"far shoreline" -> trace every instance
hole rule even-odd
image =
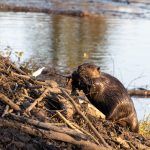
[[[115,17],[132,19],[133,18],[140,18],[149,19],[150,17],[150,11],[148,7],[146,1],[145,3],[140,3],[140,2],[133,3],[118,2],[104,1],[98,2],[94,0],[93,1],[75,2],[71,0],[72,1],[66,2],[61,2],[58,0],[52,1],[54,0],[44,0],[41,2],[30,0],[32,1],[28,2],[25,0],[21,2],[16,2],[16,0],[10,0],[6,2],[7,1],[2,0],[0,3],[0,11],[3,12],[11,11],[14,12],[35,12],[51,14],[58,14],[72,16],[84,17],[87,16],[102,16]],[[140,6],[144,4],[145,8]]]

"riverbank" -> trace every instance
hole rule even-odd
[[[144,150],[150,148],[150,137],[148,132],[144,135],[132,132],[112,122],[105,120],[105,116],[90,105],[85,99],[84,95],[76,96],[70,95],[70,89],[63,86],[65,82],[61,74],[54,69],[51,69],[48,75],[49,79],[45,80],[36,79],[32,76],[27,68],[19,68],[7,58],[0,56],[0,69],[1,78],[0,83],[1,87],[0,92],[0,125],[1,129],[0,132],[0,148],[4,150],[14,149],[34,149],[38,150],[45,149],[59,150],[64,149],[70,150],[74,149],[89,150],[99,150],[114,149],[118,150],[122,149],[126,150],[131,149]],[[48,72],[42,72],[45,74]]]
[[[4,11],[25,12],[40,12],[47,13],[60,14],[76,16],[111,16],[127,18],[145,18],[149,19],[150,17],[150,2],[147,0],[120,0],[120,2],[104,0],[100,1],[96,0],[87,0],[83,1],[81,0],[75,1],[71,0],[68,2],[60,0],[41,0],[43,1],[37,0],[32,0],[28,1],[24,0],[20,1],[12,0],[4,1],[6,0],[1,0],[0,5],[0,11]]]

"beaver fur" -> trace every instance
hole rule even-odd
[[[100,68],[93,64],[87,63],[85,63],[81,65],[72,73],[72,92],[77,89],[82,90],[86,95],[90,102],[96,107],[104,114],[105,114],[107,119],[115,122],[125,127],[128,127],[131,131],[136,132],[138,132],[139,128],[136,111],[135,110],[133,102],[128,94],[128,92],[120,81],[114,77],[108,74],[104,73],[100,71]]]

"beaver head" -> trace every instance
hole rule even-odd
[[[81,90],[86,89],[92,84],[93,80],[94,79],[99,78],[101,74],[100,67],[97,67],[96,65],[88,63],[85,63],[83,64],[79,66],[78,66],[77,70],[75,70],[72,74],[72,88],[73,90],[77,89]]]

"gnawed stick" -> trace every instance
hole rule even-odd
[[[44,99],[47,95],[50,90],[50,88],[48,87],[39,98],[36,99],[26,110],[26,112],[30,112],[36,105],[38,103]]]
[[[17,111],[21,111],[20,107],[11,100],[6,96],[4,94],[0,93],[0,100],[7,104],[8,105],[13,109]]]
[[[99,139],[100,141],[105,147],[110,148],[108,144],[107,144],[103,138],[96,129],[90,121],[79,109],[76,105],[76,103],[74,101],[69,95],[63,88],[61,88],[62,94],[63,92],[65,96],[66,95],[72,103],[73,104],[75,108],[78,113],[79,114],[84,118],[92,130]]]
[[[67,135],[72,135],[76,137],[81,137],[79,138],[86,139],[87,141],[88,137],[80,132],[78,132],[74,130],[70,129],[66,127],[59,127],[54,125],[50,125],[52,124],[50,123],[41,122],[37,120],[31,119],[21,116],[20,116],[13,114],[9,114],[9,116],[10,116],[14,119],[23,123],[27,123],[31,125],[33,125],[37,127],[51,130],[56,131],[62,133],[69,134]]]
[[[81,149],[84,150],[106,150],[106,148],[101,145],[97,145],[88,141],[85,141],[81,139],[80,140],[66,134],[53,131],[47,131],[40,129],[36,129],[32,127],[25,125],[21,123],[15,122],[13,122],[9,120],[0,119],[0,127],[8,127],[17,129],[21,131],[22,132],[27,133],[27,134],[36,136],[44,138],[51,140],[56,140],[70,143],[75,145],[80,146]]]

